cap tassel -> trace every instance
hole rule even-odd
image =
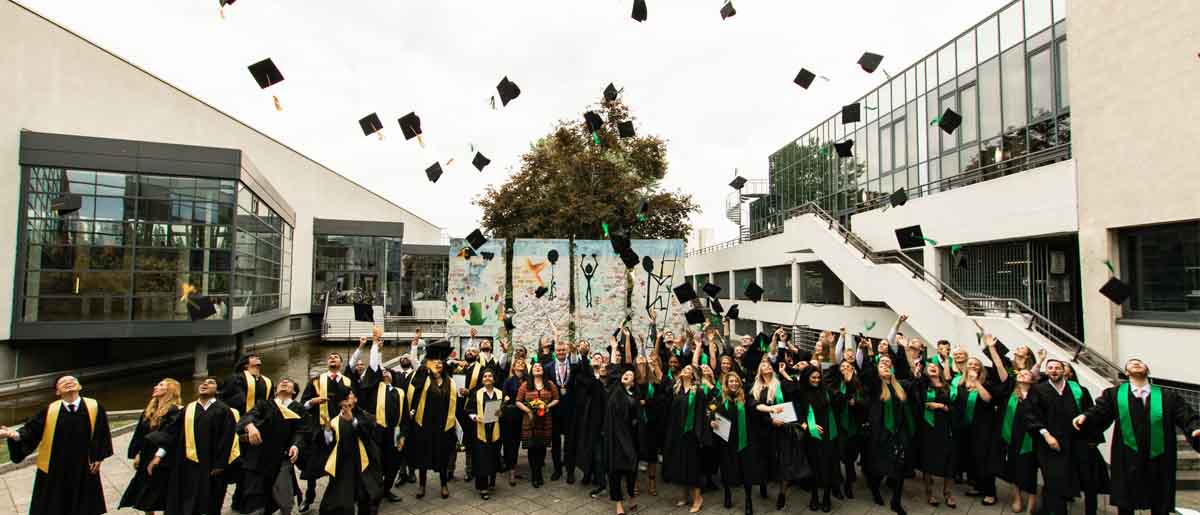
[[[425,146],[423,142],[423,138],[421,134],[417,134],[416,136],[418,140],[419,145],[421,148],[425,148]]]
[[[942,117],[938,116],[933,118],[932,119],[929,125],[934,126],[941,122],[941,118]]]
[[[598,136],[598,132],[594,131],[592,133],[593,142],[597,145],[600,145],[600,140]]]
[[[922,240],[930,244],[930,245],[937,246],[938,242],[935,240],[928,238],[922,238]]]
[[[1109,260],[1103,260],[1105,265],[1109,270],[1111,274],[1115,275],[1115,269],[1111,261]]]
[[[380,130],[376,132],[377,137],[379,141],[384,141],[384,134],[382,129],[380,129]]]
[[[226,18],[224,11],[224,6],[222,5],[219,9],[219,14],[221,19],[223,20],[227,19]]]
[[[609,227],[607,223],[605,222],[606,223],[602,223],[602,227],[603,233],[605,238],[609,238]]]
[[[446,163],[447,168],[448,167],[453,163],[455,159],[454,158],[450,158]]]
[[[278,112],[282,112],[283,109],[280,101],[277,96],[272,95],[272,97],[275,108]]]
[[[496,106],[495,97],[494,95],[490,97],[490,105],[492,110],[496,110]]]
[[[188,283],[184,283],[181,287],[182,294],[180,300],[181,301],[185,300],[192,293],[196,291],[196,288],[192,285]]]

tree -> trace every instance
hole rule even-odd
[[[489,187],[473,201],[484,210],[481,225],[497,238],[537,237],[546,238],[601,239],[605,237],[604,224],[613,232],[622,232],[633,238],[662,239],[686,239],[691,229],[688,217],[699,209],[689,194],[662,189],[661,184],[668,167],[664,140],[652,134],[620,139],[617,129],[618,122],[635,120],[628,107],[620,99],[613,101],[603,101],[595,111],[606,120],[600,129],[593,135],[581,114],[574,120],[561,120],[550,133],[531,144],[529,151],[522,156],[520,169],[498,188]],[[649,205],[644,217],[639,217],[639,208],[644,199]]]

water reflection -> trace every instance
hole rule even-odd
[[[195,384],[191,376],[192,364],[188,362],[176,366],[94,381],[84,381],[84,395],[98,399],[108,411],[114,411],[144,408],[149,398],[152,387],[164,377],[171,377],[180,381],[185,402],[194,400]],[[274,381],[286,377],[301,383],[325,369],[325,358],[329,352],[339,351],[347,361],[355,347],[345,344],[321,344],[318,339],[314,339],[262,351],[264,373]],[[0,424],[9,425],[21,422],[55,398],[52,386],[36,392],[0,399]],[[230,356],[219,358],[212,356],[209,362],[209,372],[222,381],[231,374],[233,364]],[[384,347],[384,361],[393,358],[408,350],[406,346],[389,345]]]

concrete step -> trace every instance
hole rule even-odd
[[[1177,490],[1200,490],[1200,470],[1182,470],[1177,472],[1176,486]]]

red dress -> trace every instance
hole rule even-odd
[[[536,410],[533,414],[526,414],[522,424],[522,438],[527,448],[532,445],[548,446],[552,436],[552,419],[550,410],[546,408],[544,416],[537,416]],[[540,390],[534,388],[531,383],[522,384],[517,395],[517,400],[528,405],[529,402],[539,399],[547,405],[558,399],[557,389],[552,382],[546,381]]]

